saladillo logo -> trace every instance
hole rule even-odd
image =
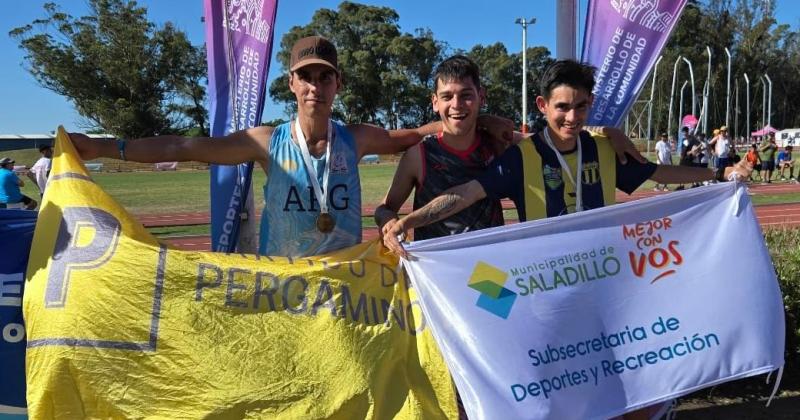
[[[471,275],[468,282],[469,287],[481,293],[477,302],[477,306],[506,320],[517,297],[516,293],[504,287],[506,281],[508,277],[507,273],[489,264],[479,261],[476,266]]]

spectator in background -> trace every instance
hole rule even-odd
[[[705,134],[701,132],[696,135],[698,143],[698,147],[695,156],[695,166],[699,167],[708,168],[709,163],[710,151],[710,147]]]
[[[657,161],[657,165],[672,165],[672,150],[670,145],[667,140],[667,133],[661,133],[658,141],[655,146]],[[665,184],[659,184],[657,183],[655,187],[655,191],[668,191],[668,186]]]
[[[20,187],[24,186],[24,182],[13,172],[13,165],[15,160],[5,157],[0,160],[0,208],[7,208],[9,204],[23,203],[27,210],[34,210],[38,204],[36,201],[25,195],[21,194]]]
[[[43,196],[51,168],[52,151],[52,147],[47,145],[38,147],[41,156],[30,169],[26,175],[38,186],[41,195]]]
[[[730,158],[730,153],[732,149],[732,145],[728,135],[726,126],[722,126],[719,130],[714,130],[715,136],[708,145],[713,148],[716,159],[717,176],[720,177],[726,167],[732,166],[732,162]]]
[[[792,151],[793,147],[791,145],[784,147],[784,151],[779,152],[777,158],[777,167],[780,171],[781,180],[788,180],[785,176],[785,171],[788,167],[789,171],[789,180],[796,183],[797,181],[794,175],[793,168],[793,164]]]
[[[699,144],[695,158],[695,166],[703,168],[708,168],[712,155],[713,157],[712,149],[710,146],[705,134],[701,132],[696,135]],[[716,180],[710,180],[703,183],[704,185],[708,185],[709,183],[716,182]],[[702,185],[699,183],[697,183],[692,185],[695,187]]]
[[[707,146],[707,150],[713,158],[712,163],[713,168],[718,168],[718,155],[716,149],[716,141],[720,133],[720,129],[713,129],[712,134],[710,141],[706,142]]]
[[[759,147],[760,156],[762,164],[762,182],[771,183],[771,179],[775,168],[775,156],[778,149],[774,138],[774,134],[770,134],[762,141]]]
[[[753,171],[750,178],[752,180],[752,174],[758,175],[760,181],[760,174],[762,166],[761,160],[758,151],[758,144],[753,143],[750,149],[746,155],[745,160],[753,167]]]
[[[682,142],[680,148],[680,159],[679,164],[682,166],[686,166],[691,167],[695,166],[695,159],[697,152],[699,149],[699,143],[695,137],[690,132],[689,127],[683,127],[681,130],[681,134]],[[675,190],[682,190],[686,187],[681,183]]]

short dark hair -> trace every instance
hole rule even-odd
[[[477,89],[481,87],[479,66],[474,61],[463,55],[454,55],[441,62],[437,67],[434,73],[434,92],[438,87],[439,81],[445,82],[452,81],[459,81],[467,77],[471,79]]]
[[[685,132],[689,132],[689,127],[685,126],[683,127],[682,127],[681,131]]]
[[[48,145],[42,145],[38,147],[39,152],[43,152],[49,149],[52,149],[52,146]]]
[[[562,85],[566,85],[575,89],[585,89],[590,95],[595,85],[595,67],[585,63],[581,63],[574,60],[559,60],[549,66],[541,77],[539,86],[541,95],[548,99],[554,89]]]

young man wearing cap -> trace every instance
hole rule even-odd
[[[232,165],[250,161],[258,162],[268,176],[264,187],[265,203],[260,231],[259,254],[297,257],[322,254],[357,244],[361,241],[361,196],[358,164],[363,155],[397,153],[420,141],[423,136],[437,132],[441,124],[432,123],[418,129],[388,131],[382,128],[365,124],[344,125],[331,121],[333,101],[342,86],[342,80],[337,65],[337,52],[335,46],[325,38],[314,36],[299,39],[292,48],[289,78],[289,87],[297,102],[297,117],[290,122],[276,127],[259,126],[229,134],[221,142],[211,138],[186,138],[178,136],[165,136],[127,141],[121,140],[116,144],[76,134],[70,135],[83,158],[116,157],[140,162],[193,161]]]
[[[40,191],[40,195],[43,196],[51,168],[52,151],[52,147],[48,145],[39,146],[39,151],[41,156],[29,170],[27,173],[28,178],[37,185]]]
[[[732,165],[732,162],[729,157],[732,150],[732,144],[728,136],[727,127],[723,126],[715,131],[715,135],[709,143],[709,146],[713,148],[716,159],[716,165],[718,177],[722,174],[726,168]]]
[[[0,208],[7,208],[9,204],[23,203],[26,210],[32,210],[39,204],[34,200],[21,193],[20,188],[25,183],[17,177],[13,170],[14,160],[6,157],[0,160]]]

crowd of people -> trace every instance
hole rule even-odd
[[[798,184],[797,176],[794,171],[793,145],[786,145],[782,151],[776,143],[774,132],[760,138],[752,137],[747,150],[742,157],[737,149],[747,144],[744,139],[734,142],[728,134],[728,128],[723,126],[713,130],[711,140],[707,139],[705,133],[692,133],[689,127],[682,127],[678,144],[665,133],[661,133],[655,147],[656,160],[659,165],[674,165],[673,156],[678,155],[678,165],[693,167],[713,168],[719,178],[725,170],[743,159],[753,170],[747,180],[768,184],[774,181],[785,181]],[[667,191],[668,187],[664,184],[656,184],[655,191]],[[676,190],[684,189],[685,185],[677,185]],[[693,183],[691,187],[698,187],[701,183]]]

